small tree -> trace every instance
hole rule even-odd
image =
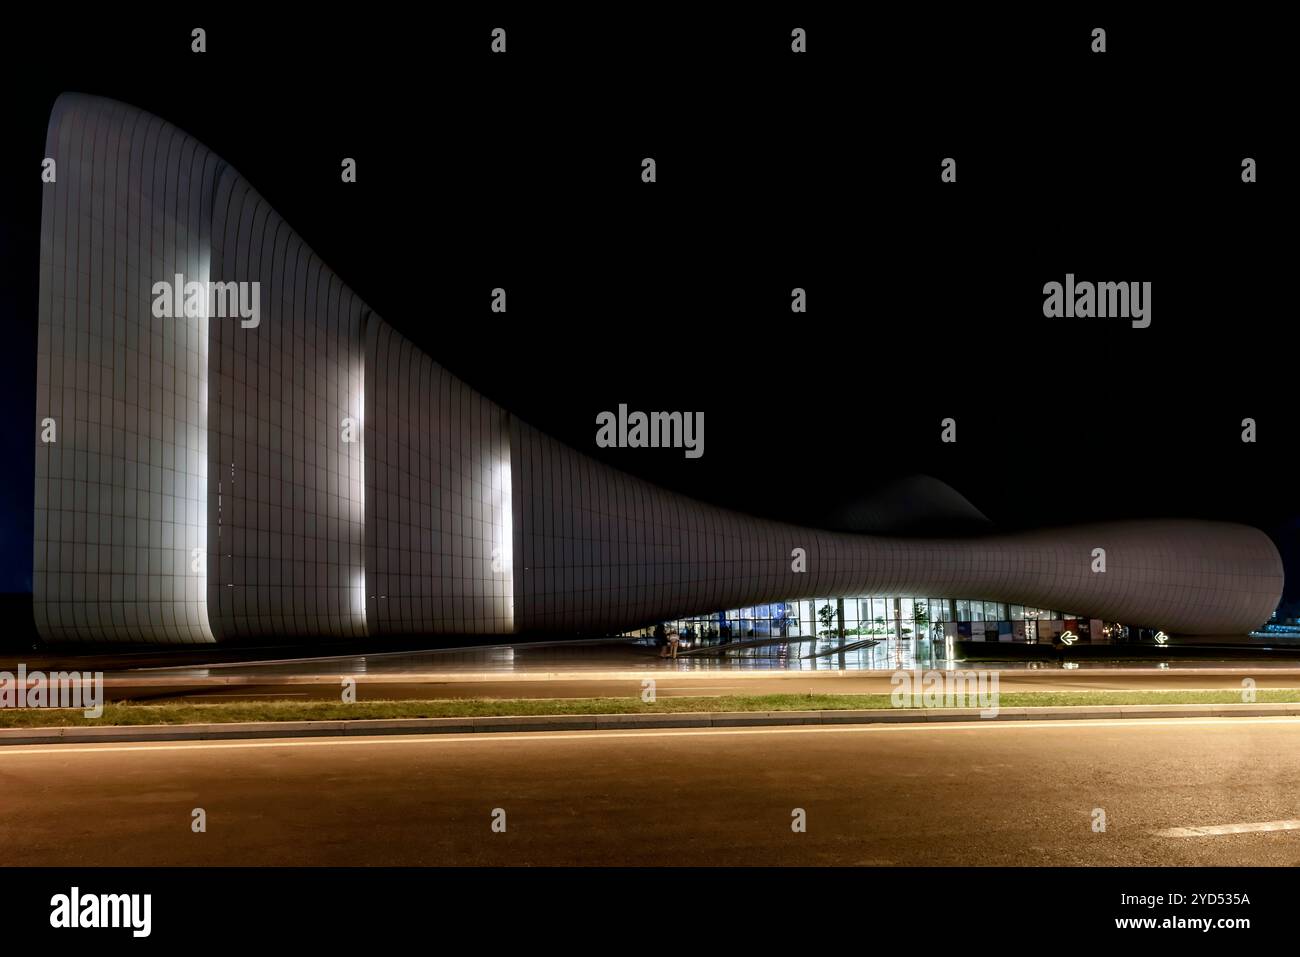
[[[835,632],[832,626],[832,623],[836,615],[836,610],[830,603],[826,603],[818,612],[818,616],[824,629],[820,634],[833,636]]]
[[[925,626],[929,623],[928,602],[914,600],[913,606],[914,610],[914,617],[916,628],[916,633],[918,638],[925,636],[926,632]]]

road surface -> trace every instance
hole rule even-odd
[[[9,865],[767,865],[1300,865],[1300,829],[1300,797],[1300,718],[1232,718],[858,726],[838,728],[712,729],[0,747],[0,844]],[[206,811],[206,833],[191,831],[195,808]],[[1210,827],[1229,831],[1173,836],[1161,832]],[[791,830],[796,808],[806,813],[806,833]],[[505,812],[505,833],[492,831],[495,809]],[[1104,811],[1105,831],[1093,830]],[[1231,833],[1244,824],[1263,828]]]

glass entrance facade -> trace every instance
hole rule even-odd
[[[997,624],[1032,621],[1050,626],[1038,630],[1051,632],[1050,623],[1080,619],[1055,610],[980,600],[936,598],[921,596],[849,596],[778,602],[661,622],[664,630],[698,640],[788,638],[792,640],[876,638],[902,640],[940,638],[965,631],[972,637],[977,629],[946,628],[950,625],[979,624],[981,636],[991,630],[998,634]],[[628,632],[629,637],[653,637],[658,624]],[[1023,626],[1008,633],[1025,635]]]
[[[1055,610],[973,599],[954,599],[919,596],[847,596],[777,602],[666,621],[629,632],[627,636],[658,644],[675,632],[680,638],[678,649],[701,668],[722,656],[753,667],[887,669],[941,666],[958,657],[959,643],[974,642],[1055,643],[1064,635],[1085,644],[1112,640],[1111,625]]]

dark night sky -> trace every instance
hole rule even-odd
[[[863,497],[893,477],[924,472],[951,484],[1004,529],[1113,518],[1177,516],[1241,520],[1269,530],[1287,558],[1290,598],[1300,597],[1300,510],[1294,498],[1294,304],[1284,295],[1283,225],[1293,229],[1295,206],[1282,147],[1281,32],[1265,25],[1141,25],[1110,18],[1107,54],[1088,53],[1089,30],[1103,17],[892,21],[846,24],[824,14],[714,23],[699,15],[618,21],[497,17],[314,25],[175,14],[60,33],[52,46],[11,34],[0,234],[3,386],[16,427],[3,431],[0,591],[30,589],[34,378],[41,159],[50,104],[65,89],[115,97],[171,120],[233,164],[377,312],[471,384],[534,424],[620,467],[698,497],[773,517],[818,522],[835,503]],[[1052,322],[1042,317],[1042,284],[1073,271],[1079,279],[1152,281],[1153,326],[1141,331],[1114,320]],[[706,454],[696,461],[670,450],[596,450],[594,416],[622,402],[637,410],[704,410]],[[497,24],[509,29],[509,54],[492,57],[487,34]],[[1238,172],[1243,155],[1258,159],[1261,182],[1244,187]],[[789,28],[809,29],[809,55],[789,54]],[[210,53],[189,54],[189,29],[207,27]],[[941,157],[958,158],[958,184],[938,183]],[[491,287],[508,289],[507,316],[488,312]],[[808,289],[808,315],[789,313],[791,287]],[[339,182],[341,157],[358,158],[358,184]],[[940,444],[939,421],[957,418],[959,442]],[[1259,420],[1259,444],[1239,441],[1244,416]],[[659,182],[640,183],[641,157],[656,157]]]

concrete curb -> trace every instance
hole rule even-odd
[[[987,720],[971,709],[894,709],[758,712],[468,717],[407,719],[374,719],[133,726],[22,728],[0,729],[0,746],[40,744],[132,742],[394,735],[693,728],[724,728],[821,725],[825,726],[910,723],[1048,720],[1300,716],[1300,703],[1268,703],[1264,704],[1134,705],[1003,708]]]

